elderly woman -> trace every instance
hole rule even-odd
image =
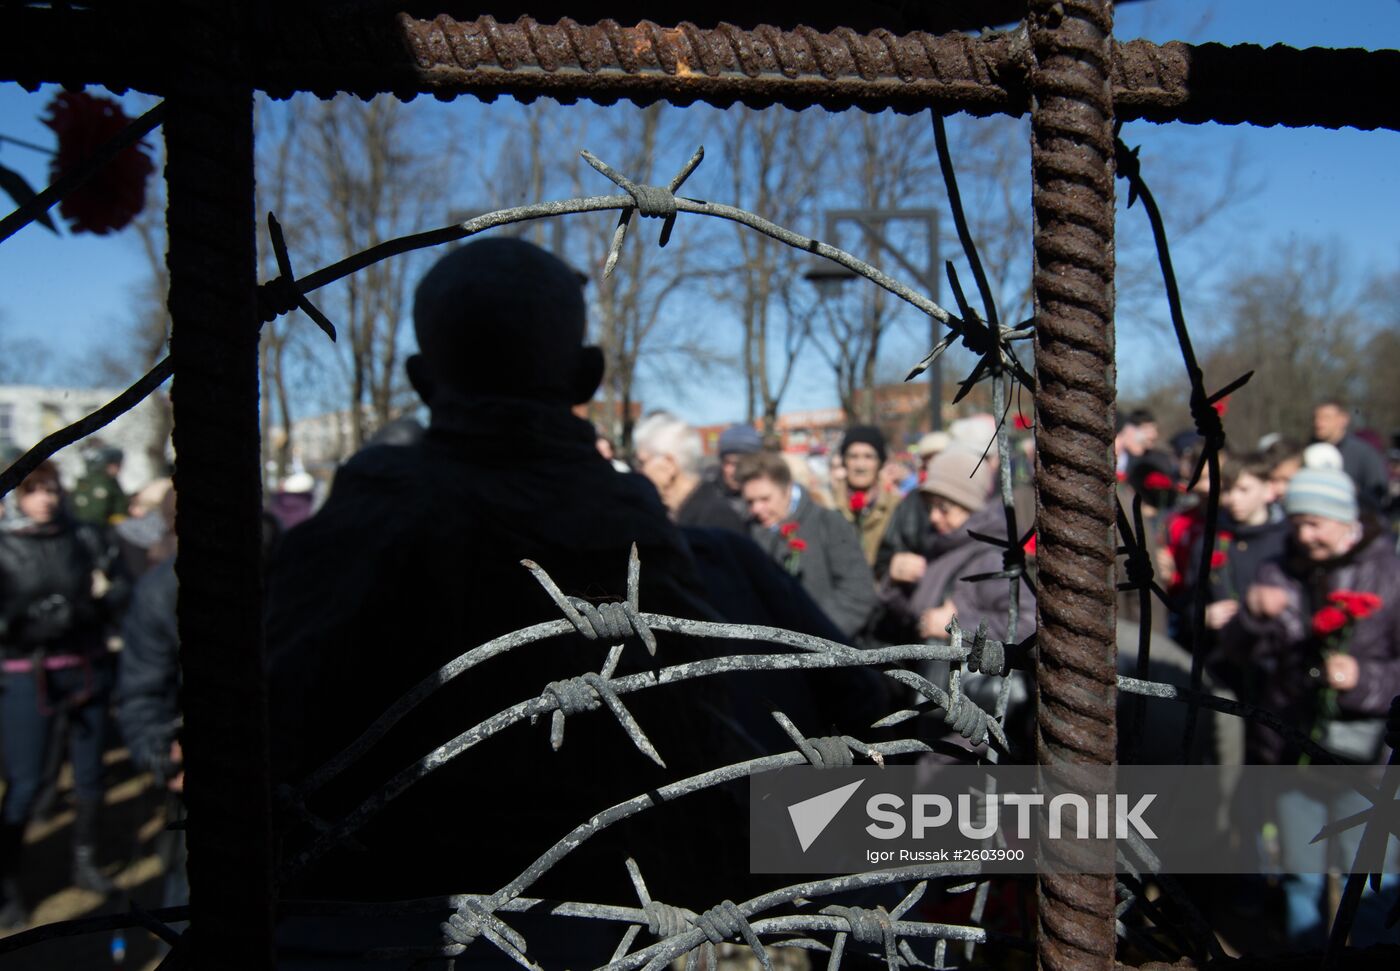
[[[1283,558],[1263,565],[1245,596],[1245,607],[1227,633],[1237,649],[1266,670],[1263,704],[1296,725],[1310,726],[1313,739],[1345,761],[1366,764],[1383,760],[1385,716],[1393,698],[1400,693],[1400,562],[1391,548],[1393,540],[1374,520],[1360,515],[1352,479],[1339,468],[1304,468],[1290,480],[1282,503],[1291,528]],[[1365,808],[1359,797],[1347,792],[1302,787],[1281,797],[1275,809],[1282,839],[1284,869],[1294,874],[1286,882],[1288,932],[1299,946],[1318,946],[1325,938],[1325,922],[1321,909],[1323,871],[1343,861],[1325,858],[1326,846],[1309,842],[1325,822]],[[1387,875],[1380,898],[1366,893],[1351,938],[1360,947],[1380,939],[1382,919],[1397,891],[1397,879]],[[1299,764],[1307,757],[1277,734],[1251,725],[1252,760],[1270,764]],[[1355,828],[1339,836],[1340,856],[1349,866],[1361,831]]]
[[[633,431],[635,467],[655,485],[673,520],[681,525],[719,528],[742,534],[746,532],[745,522],[734,510],[718,482],[701,478],[702,443],[698,432],[683,421],[665,412],[657,412],[643,419]]]
[[[102,755],[107,701],[112,675],[103,630],[128,591],[118,554],[96,526],[76,522],[67,509],[56,466],[46,461],[17,486],[13,503],[0,525],[0,645],[3,686],[0,690],[0,742],[3,746],[5,791],[0,810],[0,927],[22,925],[28,918],[16,879],[23,834],[42,780],[46,744],[54,715],[66,711],[71,723],[70,746],[75,788],[73,879],[78,886],[106,894],[113,888],[95,863],[97,814],[102,800]]]
[[[977,539],[973,533],[999,539],[1006,537],[1006,521],[1002,505],[987,500],[992,473],[975,452],[957,446],[940,453],[930,464],[919,488],[933,536],[924,564],[905,582],[889,576],[881,583],[881,596],[894,627],[887,632],[901,639],[947,639],[946,627],[955,615],[964,628],[974,629],[980,621],[987,620],[990,637],[1003,640],[1007,637],[1011,586],[1003,579],[964,583],[963,577],[1000,571],[1003,567],[1002,549]],[[1021,641],[1034,627],[1034,601],[1030,588],[1022,581],[1016,639]]]

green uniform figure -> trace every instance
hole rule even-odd
[[[79,481],[70,495],[74,516],[80,521],[106,526],[119,522],[127,516],[129,502],[116,477],[123,459],[122,450],[111,447],[102,447],[86,455],[87,472]]]

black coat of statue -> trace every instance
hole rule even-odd
[[[451,659],[493,638],[564,616],[520,562],[527,557],[539,563],[568,595],[598,602],[624,599],[629,547],[640,548],[642,611],[717,619],[701,599],[696,565],[649,482],[637,475],[617,473],[595,450],[592,427],[558,407],[519,400],[487,398],[435,404],[433,427],[420,445],[368,448],[343,467],[320,514],[288,533],[270,571],[267,605],[274,763],[280,780],[297,781],[342,749],[403,693]],[[727,708],[723,681],[709,677],[622,697],[667,764],[664,771],[637,750],[607,708],[568,716],[562,749],[551,750],[549,722],[517,724],[480,743],[408,790],[355,837],[365,849],[335,852],[296,881],[296,892],[367,899],[497,890],[589,815],[676,779],[750,756],[716,713]],[[698,908],[712,906],[711,893],[735,894],[745,872],[745,829],[733,792],[688,797],[595,836],[529,892],[573,899],[628,899],[625,857],[636,856],[653,891]],[[464,673],[398,726],[355,767],[311,802],[311,809],[334,820],[357,805],[393,775],[487,717],[542,694],[548,683],[600,670],[610,645],[571,634],[517,648]],[[638,641],[628,642],[619,674],[697,658],[705,642],[663,634],[655,660]],[[702,823],[708,833],[733,833],[721,840],[686,838]]]

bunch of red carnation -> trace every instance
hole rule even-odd
[[[1348,590],[1337,590],[1328,595],[1328,604],[1320,609],[1314,614],[1312,624],[1314,634],[1320,637],[1328,637],[1342,631],[1355,621],[1371,615],[1382,606],[1382,599],[1374,593]]]

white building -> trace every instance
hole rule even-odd
[[[31,386],[0,385],[0,448],[27,450],[50,434],[92,413],[120,394],[124,389],[83,389]],[[151,458],[149,449],[161,426],[164,411],[169,407],[166,392],[160,389],[90,438],[78,442],[55,455],[65,486],[70,488],[86,471],[81,458],[82,452],[94,437],[125,452],[119,479],[123,490],[131,494],[166,471]],[[167,438],[165,449],[167,460],[173,454]]]

